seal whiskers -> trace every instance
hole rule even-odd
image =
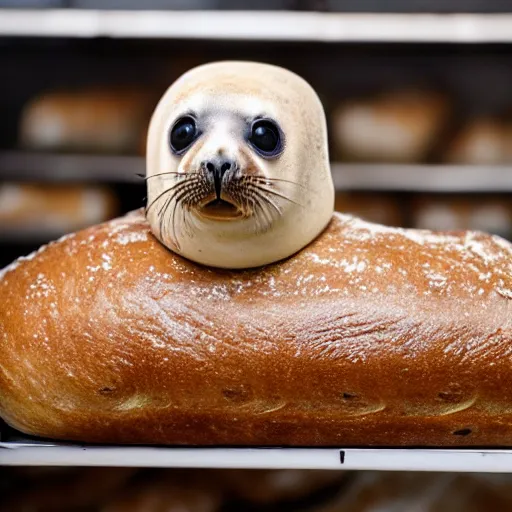
[[[275,220],[283,215],[283,210],[277,201],[283,200],[297,205],[301,204],[276,187],[283,185],[303,186],[295,181],[256,175],[244,175],[238,167],[223,178],[224,196],[238,209],[241,217],[247,219],[254,216],[257,234],[265,232]],[[203,167],[198,171],[188,173],[176,172],[159,173],[148,177],[169,176],[179,180],[159,194],[146,208],[146,215],[161,199],[163,203],[158,211],[159,233],[171,242],[179,249],[179,234],[177,228],[178,210],[181,210],[179,225],[185,234],[191,235],[191,228],[187,212],[199,206],[204,199],[216,192],[214,186]]]

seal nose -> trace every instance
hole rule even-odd
[[[223,178],[227,171],[228,171],[234,166],[232,161],[228,160],[211,160],[205,163],[205,167],[212,176],[213,176],[216,194],[218,199],[220,198],[222,183]]]

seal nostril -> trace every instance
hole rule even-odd
[[[209,172],[214,173],[215,169],[215,166],[210,162],[206,164],[206,167]]]
[[[231,167],[231,163],[227,162],[221,166],[221,173],[223,174],[228,171]]]

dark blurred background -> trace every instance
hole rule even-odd
[[[135,174],[144,172],[145,133],[153,107],[170,83],[190,67],[217,59],[245,59],[276,63],[299,73],[313,85],[324,103],[329,124],[332,167],[338,192],[336,208],[385,224],[446,230],[478,229],[512,237],[512,212],[509,195],[512,188],[512,44],[511,1],[499,0],[408,1],[404,0],[285,0],[249,2],[222,0],[0,0],[0,6],[19,9],[0,9],[0,184],[0,267],[65,233],[144,205],[144,181]]]
[[[214,60],[241,59],[268,62],[289,68],[308,80],[322,98],[329,126],[333,176],[337,189],[336,209],[389,225],[446,230],[479,229],[512,239],[512,2],[508,0],[265,0],[255,1],[215,0],[0,0],[0,267],[63,234],[110,218],[145,205],[144,164],[146,129],[153,108],[169,84],[190,67]],[[182,471],[116,469],[0,468],[0,511],[86,511],[211,512],[223,510],[252,511],[449,511],[512,510],[512,480],[506,476],[398,473],[338,473],[287,471],[270,472]]]
[[[512,509],[511,480],[510,475],[395,472],[352,472],[293,470],[182,470],[114,468],[15,468],[8,470],[0,470],[4,489],[0,506],[1,512],[202,512],[493,512],[506,512]]]

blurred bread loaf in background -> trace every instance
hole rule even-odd
[[[288,469],[276,470],[145,469],[133,468],[85,468],[63,467],[35,472],[29,468],[21,468],[8,474],[6,478],[10,485],[4,491],[0,505],[0,512],[86,512],[221,512],[242,511],[257,512],[270,511],[295,512],[302,499],[313,501],[313,508],[300,506],[304,512],[316,510],[317,503],[338,495],[349,474],[345,471],[299,470]]]
[[[450,104],[447,97],[440,93],[411,89],[384,93],[368,99],[356,99],[343,102],[334,109],[331,118],[331,134],[336,158],[345,161],[385,162],[419,162],[426,158],[444,126],[450,111]]]
[[[404,223],[404,217],[400,206],[400,202],[391,194],[353,192],[337,192],[335,198],[335,210],[344,213],[350,214],[364,219],[368,221],[391,226],[402,226]]]
[[[59,91],[43,93],[26,104],[22,112],[20,122],[20,145],[26,149],[39,150],[127,153],[138,151],[141,138],[147,127],[155,102],[151,94],[147,91],[124,88],[91,88],[71,91]]]
[[[343,471],[317,470],[284,469],[282,470],[226,470],[219,472],[225,482],[226,487],[231,495],[239,500],[262,505],[267,505],[287,501],[287,502],[300,500],[327,487],[341,483],[348,473]]]
[[[512,162],[512,127],[507,124],[491,118],[479,118],[468,122],[454,137],[447,150],[444,159],[447,163],[477,165],[498,165]]]
[[[36,473],[30,468],[25,467],[7,475],[11,487],[3,493],[0,502],[0,512],[69,512],[96,511],[99,503],[104,503],[119,492],[125,490],[131,478],[139,471],[134,468],[94,468],[56,467],[49,471],[47,467]],[[149,508],[147,512],[156,511]]]
[[[506,511],[512,510],[512,493],[510,489],[511,475],[487,474],[471,474],[412,472],[385,472],[363,471],[357,473],[350,484],[341,490],[337,497],[326,503],[314,508],[311,512],[468,512]]]
[[[99,186],[21,183],[0,183],[0,231],[13,230],[49,230],[53,232],[65,232],[81,228],[104,221],[115,216],[119,210],[118,200],[115,194],[107,188]]]
[[[163,469],[156,472],[141,473],[140,477],[121,490],[114,494],[112,498],[99,506],[96,512],[215,512],[220,511],[223,503],[223,494],[222,482],[218,479],[213,471],[189,470],[182,471],[178,470],[167,470]]]
[[[495,197],[438,195],[440,196],[421,196],[412,200],[411,217],[413,227],[417,228],[444,231],[477,230],[499,235],[509,239],[512,235],[512,206],[509,199],[505,197]]]
[[[420,472],[330,471],[328,476],[326,471],[294,470],[194,470],[115,468],[60,468],[56,471],[37,477],[19,471],[13,480],[14,488],[4,493],[0,505],[0,512],[258,512],[495,512],[512,510],[512,476],[505,474],[465,474]],[[282,492],[293,481],[294,493]],[[253,488],[246,493],[251,482]],[[273,494],[273,489],[282,491]]]

